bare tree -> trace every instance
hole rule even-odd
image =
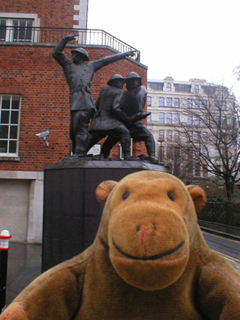
[[[204,172],[208,172],[214,181],[225,186],[228,200],[231,200],[234,190],[235,183],[240,179],[238,173],[240,164],[239,153],[239,107],[234,96],[230,93],[226,87],[220,86],[212,86],[205,86],[203,92],[186,101],[181,108],[180,117],[180,128],[179,130],[180,140],[174,144],[181,150],[181,166],[187,166],[191,170],[198,170],[201,168]]]

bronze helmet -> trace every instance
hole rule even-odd
[[[141,77],[135,72],[131,72],[126,76],[126,80],[129,80],[134,78],[137,79],[141,79]]]
[[[109,81],[107,83],[109,86],[112,82],[113,81],[117,79],[118,80],[122,80],[125,84],[125,80],[121,75],[117,74],[114,74],[114,75],[110,77]]]
[[[85,59],[86,62],[87,60],[88,62],[89,58],[87,51],[82,48],[78,48],[71,50],[72,54],[73,52],[77,52],[83,55]]]

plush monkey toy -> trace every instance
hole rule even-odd
[[[102,218],[96,238],[92,246],[76,257],[57,266],[41,275],[18,296],[0,317],[0,319],[23,320],[71,319],[82,320],[176,320],[231,320],[240,320],[240,275],[220,256],[207,247],[197,222],[196,210],[203,208],[207,197],[201,188],[194,186],[186,186],[177,178],[169,174],[156,171],[143,171],[129,175],[119,182],[107,181],[100,184],[95,192],[100,203],[105,204]]]

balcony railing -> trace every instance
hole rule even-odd
[[[77,41],[72,41],[71,44],[77,44],[87,46],[93,45],[102,46],[108,46],[114,49],[119,52],[126,52],[131,50],[135,50],[135,55],[133,58],[138,61],[140,61],[140,51],[117,38],[103,30],[95,29],[78,29],[64,28],[32,27],[24,27],[4,26],[0,26],[0,43],[5,42],[17,43],[15,42],[27,43],[55,44],[62,38],[67,35],[72,34],[77,35]]]

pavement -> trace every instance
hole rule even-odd
[[[41,274],[41,263],[42,245],[38,244],[14,243],[10,242],[10,248],[8,252],[8,261],[7,276],[6,299],[6,306],[29,284],[39,275]]]
[[[10,242],[10,249],[8,252],[8,266],[7,277],[6,300],[6,305],[9,305],[16,296],[31,282],[38,276],[41,274],[41,263],[42,245],[38,244],[14,243]],[[199,221],[199,224],[202,230],[203,231],[212,234],[220,235],[220,236],[238,241],[240,241],[240,228],[222,225],[220,224],[204,221]]]
[[[221,236],[230,239],[240,241],[240,225],[239,227],[227,225],[224,225],[219,223],[211,222],[212,221],[199,220],[198,223],[200,226],[202,231],[206,231],[206,232]]]

